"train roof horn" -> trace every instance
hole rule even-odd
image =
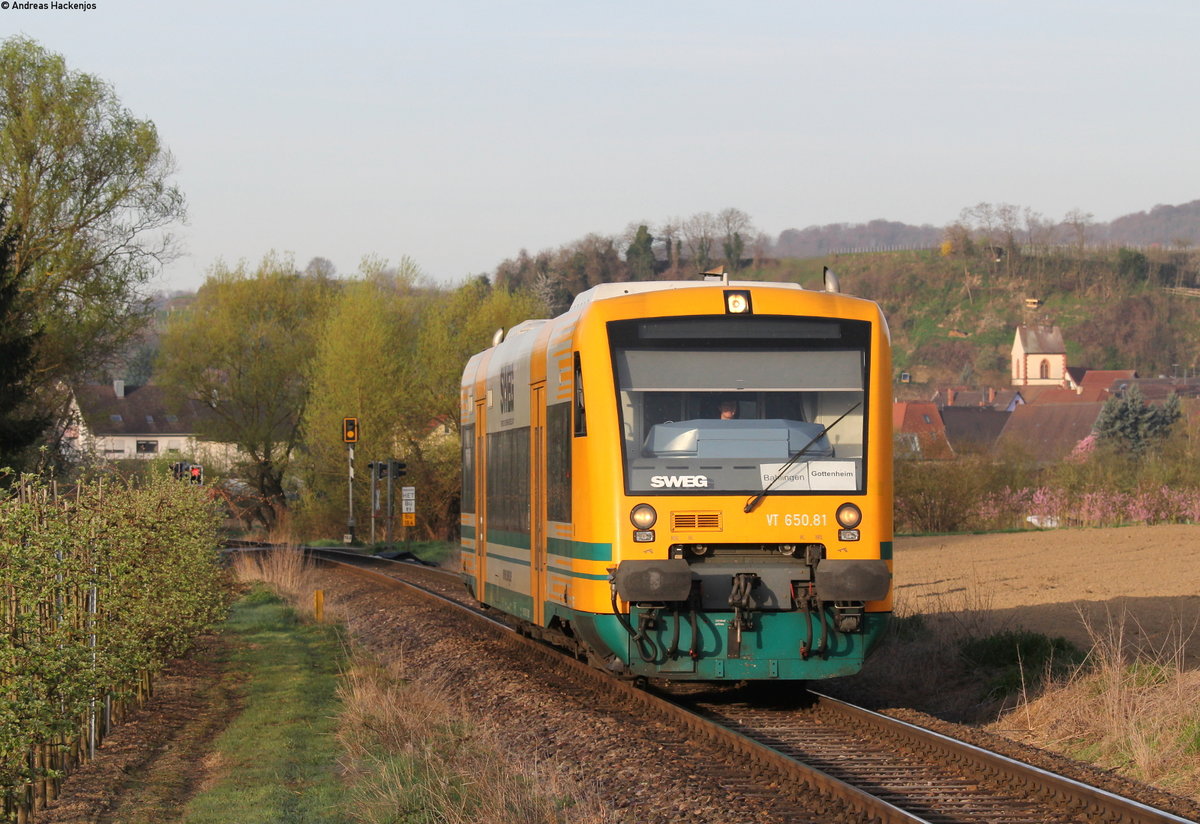
[[[840,293],[840,288],[839,281],[836,275],[828,266],[823,266],[823,273],[824,291],[831,293]]]

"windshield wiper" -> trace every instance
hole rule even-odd
[[[788,469],[820,439],[842,420],[861,405],[863,401],[858,401],[830,424],[822,426],[821,430],[782,467],[774,479],[759,493],[747,501],[743,511],[748,514],[756,507],[778,481],[786,475]]]

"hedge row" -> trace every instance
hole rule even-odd
[[[979,459],[960,459],[952,461],[898,462],[894,502],[895,526],[898,533],[939,533],[1022,529],[1058,526],[1115,526],[1135,524],[1200,523],[1200,487],[1191,481],[1164,483],[1148,472],[1126,488],[1116,487],[1112,478],[1132,475],[1139,467],[1132,462],[1114,472],[1112,464],[1094,468],[1090,473],[1077,472],[1078,478],[1057,476],[1053,473],[1038,473]],[[1021,483],[1023,474],[1035,483]]]
[[[224,614],[228,590],[217,554],[219,517],[205,490],[163,476],[132,486],[110,481],[82,485],[68,495],[56,495],[43,485],[25,484],[0,501],[0,786],[4,794],[4,818],[26,819],[33,803],[53,794],[46,787],[46,776],[66,769],[64,753],[83,754],[96,738],[106,706],[146,687],[148,676],[166,660],[185,651],[195,638]]]

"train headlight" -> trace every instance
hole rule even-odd
[[[751,314],[751,307],[750,292],[747,290],[733,290],[724,292],[725,300],[726,314]]]
[[[858,506],[853,503],[847,502],[838,507],[835,517],[840,526],[846,529],[854,529],[861,523],[862,517],[862,513]]]
[[[643,503],[635,506],[630,513],[630,519],[632,524],[639,530],[648,530],[653,527],[657,520],[657,514],[653,507],[648,504]]]

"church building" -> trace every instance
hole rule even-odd
[[[1018,326],[1012,350],[1012,385],[1017,386],[1067,386],[1069,382],[1066,353],[1061,330],[1058,326]]]

